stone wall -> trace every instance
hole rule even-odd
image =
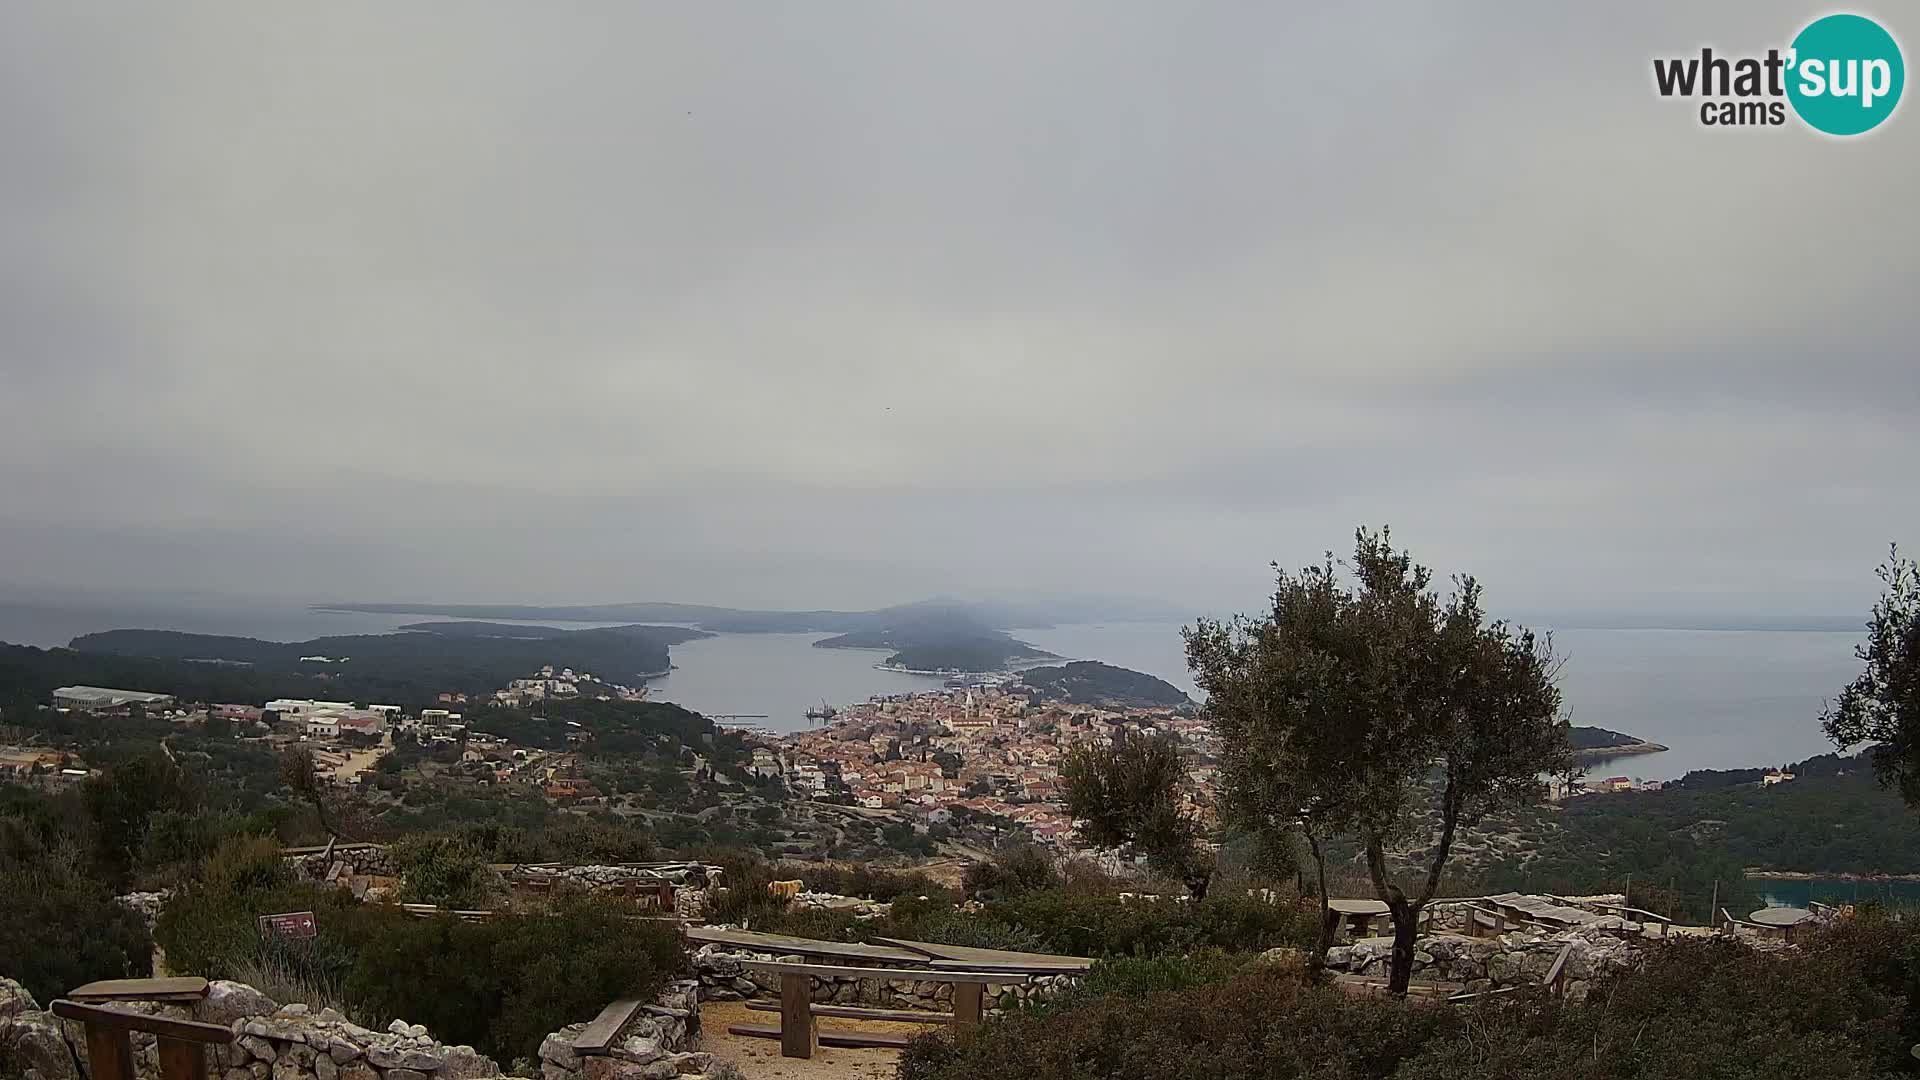
[[[150,934],[154,928],[160,914],[172,896],[172,889],[163,889],[155,892],[134,892],[116,897],[116,902],[132,911],[141,918]]]
[[[694,979],[674,983],[654,1004],[644,1006],[619,1030],[604,1054],[582,1054],[574,1048],[574,1040],[587,1028],[587,1022],[572,1024],[548,1035],[538,1050],[542,1080],[665,1080],[682,1076],[696,1080],[716,1068],[711,1054],[687,1050],[699,1033],[700,984]]]
[[[703,913],[710,889],[718,886],[719,869],[694,863],[646,867],[602,864],[567,866],[519,866],[506,876],[510,886],[542,881],[581,887],[591,891],[618,889],[637,885],[672,884],[675,895],[675,913],[684,917],[696,919]]]
[[[899,979],[812,978],[812,1001],[822,1004],[845,1004],[939,1012],[952,1011],[953,985],[927,978],[926,973],[903,969]],[[779,977],[743,967],[743,960],[821,963],[817,958],[720,949],[709,943],[693,953],[692,964],[699,981],[701,1000],[779,1000]],[[985,1001],[990,1010],[1011,1009],[1030,999],[1049,1000],[1064,995],[1078,983],[1077,976],[1035,976],[1028,985],[987,984]]]
[[[10,1075],[17,1080],[79,1080],[78,1063],[65,1039],[60,1020],[41,1010],[32,995],[18,982],[0,976],[0,1065],[9,1066]]]
[[[317,853],[285,856],[285,860],[299,879],[322,882],[335,862],[345,863],[349,873],[359,876],[396,877],[393,862],[386,846],[375,844],[340,845],[330,854]]]
[[[1584,1000],[1592,980],[1606,974],[1635,967],[1641,955],[1637,942],[1596,927],[1549,935],[1515,931],[1495,937],[1475,938],[1444,934],[1419,938],[1416,942],[1414,978],[1460,983],[1470,992],[1540,983],[1563,948],[1572,947],[1565,970],[1566,994],[1570,1000]],[[1328,950],[1328,967],[1360,974],[1385,975],[1391,963],[1392,939],[1378,936]]]
[[[238,983],[215,981],[206,998],[193,1004],[121,1002],[109,1006],[117,1010],[228,1026],[236,1035],[233,1044],[208,1048],[209,1075],[224,1080],[470,1080],[501,1075],[498,1064],[466,1046],[447,1046],[434,1041],[422,1027],[395,1020],[386,1031],[373,1031],[351,1023],[328,1008],[315,1012],[301,1003],[282,1007],[255,989]],[[17,1061],[27,1080],[90,1080],[83,1024],[43,1013],[19,985],[0,978],[0,1055]],[[143,1080],[159,1080],[156,1040],[150,1033],[131,1033],[137,1076]]]

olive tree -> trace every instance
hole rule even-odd
[[[1920,806],[1920,566],[1894,548],[1877,572],[1885,589],[1871,612],[1867,640],[1856,647],[1856,656],[1866,665],[1863,671],[1824,711],[1820,721],[1826,734],[1842,752],[1863,742],[1875,743],[1871,756],[1877,777],[1885,785],[1897,788],[1909,806]]]
[[[1257,619],[1201,620],[1186,632],[1189,661],[1223,745],[1222,800],[1229,819],[1246,828],[1298,831],[1320,866],[1323,928],[1326,924],[1325,842],[1335,835],[1351,835],[1359,844],[1377,897],[1388,905],[1395,929],[1389,988],[1403,994],[1410,982],[1418,917],[1437,890],[1457,835],[1489,814],[1544,798],[1546,775],[1573,771],[1550,642],[1531,631],[1485,616],[1479,582],[1461,575],[1444,597],[1432,584],[1432,572],[1392,546],[1390,533],[1361,530],[1351,562],[1336,565],[1332,556],[1295,574],[1279,569],[1270,612]],[[1387,854],[1415,837],[1428,840],[1411,881],[1401,881]]]
[[[1082,836],[1098,846],[1123,848],[1146,856],[1149,869],[1181,881],[1194,899],[1204,898],[1215,862],[1196,821],[1181,809],[1181,797],[1187,774],[1177,741],[1170,735],[1150,735],[1122,730],[1106,745],[1084,744],[1070,750],[1061,767],[1067,810],[1080,824]]]

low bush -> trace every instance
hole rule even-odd
[[[409,902],[431,904],[451,909],[473,909],[486,908],[502,897],[504,886],[481,850],[459,835],[430,834],[407,838],[391,847],[390,853],[395,869],[402,878],[401,895]]]
[[[389,920],[365,943],[345,984],[348,998],[374,1017],[396,1016],[424,1025],[443,1042],[470,1044],[502,1062],[534,1055],[543,1036],[565,1024],[590,1019],[609,1002],[627,997],[650,998],[687,969],[680,932],[672,924],[633,920],[618,903],[582,896],[563,896],[547,911],[504,915],[477,923],[447,918]]]
[[[955,893],[923,873],[878,869],[859,864],[847,865],[782,863],[773,868],[775,873],[802,880],[809,890],[870,899],[890,903],[902,897],[922,896],[952,898]]]
[[[1010,899],[1026,894],[1056,888],[1062,884],[1062,876],[1050,854],[1035,845],[1023,844],[1009,847],[997,853],[991,860],[970,864],[965,872],[964,885],[966,894],[973,899],[994,900]]]
[[[1147,957],[1114,957],[1097,961],[1080,984],[1080,993],[1087,998],[1112,994],[1139,996],[1151,993],[1186,990],[1230,979],[1245,965],[1245,956],[1232,954],[1217,948],[1209,948],[1187,955],[1175,954]]]
[[[566,1024],[590,1019],[609,1002],[624,997],[650,997],[686,970],[683,940],[673,924],[633,920],[631,907],[616,899],[560,892],[546,910],[505,913],[483,922],[413,918],[396,906],[358,903],[342,890],[290,880],[271,847],[235,840],[220,845],[196,881],[171,901],[158,920],[157,935],[174,972],[245,981],[282,1000],[334,1007],[359,1023],[380,1029],[395,1017],[425,1025],[442,1042],[471,1044],[501,1062],[534,1056],[544,1035]],[[257,922],[260,914],[313,911],[318,933],[310,941],[261,937]]]
[[[1247,897],[1213,896],[1201,901],[1177,902],[1169,898],[1124,902],[1118,897],[1069,892],[1063,889],[1030,894],[1004,903],[988,904],[982,917],[1010,925],[1044,943],[1047,951],[1086,956],[1149,956],[1172,952],[1184,953],[1207,947],[1233,951],[1261,951],[1272,947],[1302,945],[1311,941],[1313,917],[1301,908],[1286,904],[1273,904]]]
[[[42,1004],[65,994],[74,987],[97,979],[143,977],[151,972],[152,940],[139,917],[115,901],[110,890],[78,864],[79,855],[54,850],[27,857],[0,857],[0,974],[19,980]]]
[[[1123,961],[1099,965],[1088,980],[1088,994],[1056,1009],[1013,1013],[970,1034],[918,1038],[901,1059],[900,1080],[1078,1080],[1153,1080],[1172,1075],[1244,1080],[1290,1077],[1339,1077],[1348,1080],[1446,1080],[1485,1076],[1503,1080],[1744,1080],[1751,1077],[1815,1076],[1856,1080],[1908,1074],[1912,1001],[1904,992],[1919,933],[1910,925],[1860,926],[1815,939],[1792,953],[1765,953],[1728,941],[1677,941],[1653,948],[1642,968],[1596,985],[1587,1003],[1564,1003],[1536,992],[1465,1007],[1440,1003],[1352,997],[1331,986],[1315,985],[1298,972],[1259,964],[1223,982],[1207,981],[1206,961]],[[1191,975],[1202,982],[1156,993],[1153,983],[1186,981]]]

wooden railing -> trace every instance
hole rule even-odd
[[[156,1036],[161,1080],[207,1080],[206,1046],[229,1044],[234,1036],[228,1028],[218,1025],[117,1011],[62,999],[52,1002],[50,1011],[56,1016],[84,1024],[91,1080],[136,1080],[130,1033],[138,1030]]]
[[[1032,977],[1026,973],[890,968],[871,968],[748,960],[741,965],[748,970],[774,975],[780,979],[779,1026],[735,1024],[727,1027],[730,1034],[780,1040],[782,1057],[811,1058],[819,1046],[904,1048],[910,1037],[870,1032],[824,1031],[817,1026],[816,1015],[853,1015],[861,1019],[919,1023],[947,1021],[956,1029],[980,1026],[984,1013],[984,991],[987,984],[1027,985]],[[893,1012],[889,1010],[817,1009],[811,999],[811,979],[917,980],[953,985],[953,1012],[949,1014]]]

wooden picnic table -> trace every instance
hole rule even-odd
[[[1068,974],[1083,974],[1092,968],[1092,958],[1074,956],[958,946],[904,939],[880,937],[875,940],[920,954],[922,963],[945,970],[966,971],[1003,971],[1037,975]]]
[[[700,926],[688,926],[685,931],[688,940],[695,943],[720,945],[779,955],[788,954],[872,963],[895,963],[923,966],[929,961],[927,955],[894,944],[880,945],[826,941],[785,935]]]
[[[88,1004],[106,1001],[197,1001],[205,998],[210,990],[208,980],[197,977],[173,977],[169,978],[142,978],[95,981],[74,989],[66,995],[69,1000]]]
[[[1028,974],[1008,972],[965,972],[949,970],[873,968],[760,961],[742,961],[743,968],[780,976],[779,1026],[729,1025],[729,1034],[780,1040],[783,1057],[810,1058],[820,1045],[899,1048],[905,1045],[907,1037],[882,1034],[820,1031],[812,999],[812,978],[841,979],[911,980],[947,983],[954,986],[952,1023],[955,1028],[977,1026],[983,1018],[985,985],[1024,985],[1032,979]],[[831,1014],[881,1020],[901,1020],[902,1015],[885,1010],[858,1010],[837,1006]],[[939,1014],[928,1014],[926,1021],[916,1016],[907,1022],[921,1023],[945,1019]]]
[[[114,1010],[64,999],[52,1001],[50,1011],[57,1017],[82,1023],[87,1046],[88,1074],[95,1080],[135,1080],[136,1070],[129,1032],[138,1031],[154,1035],[160,1080],[208,1080],[206,1046],[225,1046],[234,1038],[232,1031],[224,1026]]]
[[[1794,928],[1814,918],[1813,913],[1808,909],[1789,906],[1769,906],[1750,912],[1747,921],[1760,926],[1780,930],[1785,941],[1791,944]]]
[[[1351,937],[1360,938],[1371,936],[1372,920],[1390,913],[1389,904],[1376,899],[1350,898],[1333,898],[1328,900],[1327,907],[1331,918],[1345,920]]]

